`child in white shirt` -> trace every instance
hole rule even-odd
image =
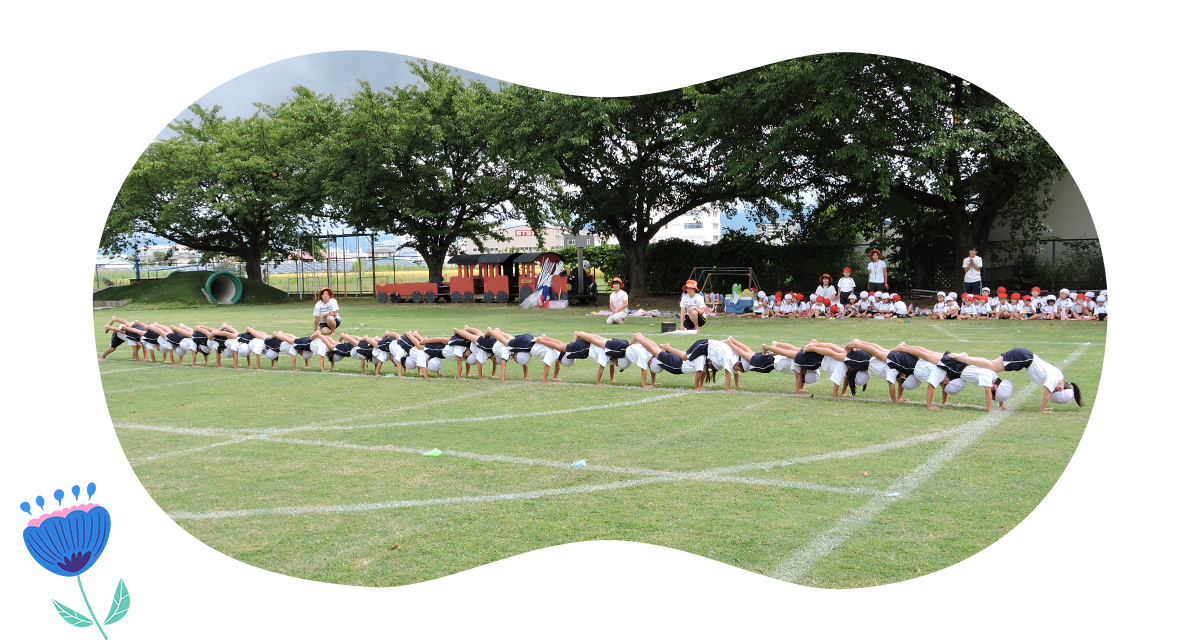
[[[893,294],[892,299],[891,309],[894,316],[902,318],[908,317],[908,313],[907,306],[903,303],[899,294]]]
[[[843,315],[847,318],[857,318],[859,315],[859,310],[857,297],[854,293],[850,293]]]
[[[856,287],[856,283],[851,276],[851,268],[846,266],[843,270],[843,277],[838,281],[837,286],[839,294],[839,305],[848,305],[853,297],[853,292]]]

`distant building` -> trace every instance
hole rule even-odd
[[[142,265],[152,265],[161,263],[168,266],[179,266],[199,262],[200,253],[180,244],[164,244],[160,245],[148,245],[137,250],[137,256]],[[154,254],[162,254],[157,256]]]
[[[722,220],[720,212],[716,209],[711,207],[702,207],[670,222],[658,231],[649,242],[655,242],[671,238],[676,238],[686,240],[704,245],[710,245],[720,240],[722,233]]]
[[[483,239],[484,253],[534,252],[539,250],[539,244],[531,226],[527,224],[495,229],[504,236],[502,240],[488,239]],[[570,229],[555,227],[545,227],[543,231],[544,247],[550,251],[559,251],[565,248],[565,242],[564,235],[570,233]],[[478,253],[478,249],[472,241],[465,239],[460,239],[456,244],[459,253]]]

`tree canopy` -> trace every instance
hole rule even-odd
[[[272,117],[260,113],[250,118],[225,119],[219,115],[219,106],[208,110],[192,104],[193,118],[171,124],[178,137],[153,142],[136,162],[117,195],[104,230],[101,248],[116,252],[142,235],[158,236],[200,251],[234,256],[245,261],[247,277],[262,282],[262,259],[282,258],[295,251],[298,236],[308,228],[324,201],[311,175],[314,148],[307,136],[285,117]],[[277,116],[287,111],[278,109]]]
[[[501,130],[505,147],[518,154],[552,160],[555,174],[565,185],[559,206],[571,229],[589,228],[593,233],[615,237],[629,260],[629,291],[642,294],[646,292],[646,247],[657,232],[676,219],[699,210],[730,211],[739,199],[764,201],[776,193],[769,186],[730,171],[730,164],[736,162],[741,148],[723,143],[713,131],[699,122],[695,99],[683,90],[621,98],[597,98],[563,95],[518,86],[506,96],[508,125]]]
[[[529,158],[501,152],[495,143],[501,103],[496,93],[479,80],[467,83],[448,66],[423,62],[409,64],[423,84],[377,90],[364,81],[348,100],[341,126],[326,142],[326,191],[337,216],[349,225],[409,237],[408,243],[427,260],[431,281],[440,281],[444,259],[460,238],[469,239],[482,249],[480,238],[500,238],[494,227],[507,219],[527,220],[541,239],[542,221],[553,188],[544,166],[528,162]]]
[[[730,132],[761,131],[762,143],[752,147],[774,169],[766,177],[785,190],[806,189],[818,195],[818,210],[826,209],[857,223],[865,236],[882,227],[884,219],[911,223],[896,229],[943,227],[957,257],[962,258],[972,246],[983,250],[995,221],[1005,218],[1013,228],[1036,229],[1050,200],[1049,186],[1065,174],[1065,166],[1042,136],[1017,113],[983,89],[951,73],[914,62],[878,55],[842,53],[787,60],[721,80],[721,91],[701,96],[701,103],[712,121],[723,118]],[[900,241],[911,246],[914,239],[900,236]]]

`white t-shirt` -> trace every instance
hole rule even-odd
[[[1053,392],[1057,386],[1064,378],[1063,373],[1057,368],[1041,359],[1040,357],[1034,354],[1030,365],[1026,370],[1028,375],[1031,380]]]
[[[610,308],[619,308],[623,305],[625,305],[627,311],[628,299],[628,295],[623,289],[621,290],[615,291],[610,294]]]
[[[965,273],[964,282],[979,282],[981,279],[982,260],[979,255],[972,259],[969,255],[963,262],[963,268],[967,268],[973,260],[975,265],[975,269],[969,270]]]
[[[849,292],[853,291],[856,287],[855,281],[849,277],[842,277],[838,282],[838,287],[839,291],[844,292]]]
[[[318,300],[314,309],[314,317],[317,317],[331,313],[337,314],[339,308],[336,299],[331,297],[329,301],[325,302]]]
[[[680,306],[686,310],[692,307],[697,307],[704,308],[706,305],[703,296],[698,292],[692,296],[686,293],[682,294]]]
[[[835,288],[831,285],[827,286],[818,286],[815,292],[817,296],[824,297],[832,300],[837,298],[837,294]],[[854,288],[852,284],[851,289]]]
[[[907,315],[908,311],[906,305],[902,302],[896,302],[892,304],[893,308],[893,313],[900,315]]]
[[[882,258],[877,261],[868,262],[869,282],[874,283],[884,283],[884,272],[886,268],[886,263]]]

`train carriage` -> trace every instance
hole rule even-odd
[[[444,283],[403,283],[376,285],[375,293],[381,303],[389,301],[396,302],[433,303],[439,298],[454,303],[496,303],[519,302],[532,294],[537,285],[543,264],[563,263],[563,257],[555,252],[530,252],[532,253],[462,254],[451,257],[447,263],[456,267],[457,272]],[[550,300],[567,299],[574,284],[574,275],[565,272],[550,278]],[[589,276],[589,292],[594,290],[593,278]],[[567,284],[570,275],[572,285]]]

